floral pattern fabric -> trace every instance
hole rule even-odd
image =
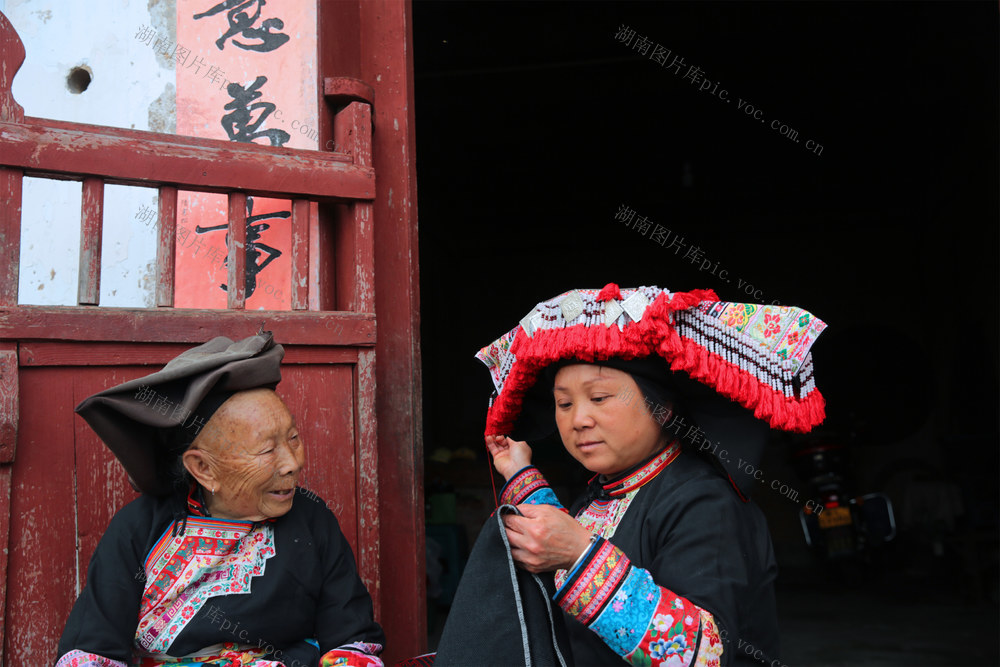
[[[56,667],[128,667],[126,663],[106,658],[95,654],[77,650],[73,650],[63,655],[56,663]]]
[[[278,660],[263,659],[263,650],[250,648],[233,643],[223,643],[213,650],[209,649],[200,654],[176,658],[163,654],[139,656],[131,667],[287,667],[284,663]]]
[[[699,608],[687,600],[656,584],[648,571],[631,565],[627,556],[611,543],[600,539],[602,547],[592,550],[588,563],[578,568],[556,595],[556,601],[563,609],[600,636],[609,647],[633,665],[692,665],[696,654],[696,641],[705,616],[712,620],[711,614]]]
[[[371,644],[366,645],[359,643],[354,645],[360,650],[355,650],[346,645],[327,652],[320,660],[319,667],[383,667],[382,659],[370,653],[376,653],[381,651],[381,645]],[[371,647],[367,651],[363,646]]]
[[[520,504],[550,504],[562,508],[562,507],[548,483],[538,469],[532,466],[527,466],[512,477],[505,485],[501,492],[501,504],[515,505]]]
[[[149,654],[166,654],[175,638],[212,596],[250,593],[252,579],[264,573],[266,561],[276,554],[272,524],[189,516],[181,534],[173,536],[174,524],[170,525],[145,561],[146,580],[136,632],[136,645]]]

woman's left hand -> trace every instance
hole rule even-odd
[[[570,568],[590,544],[591,534],[566,512],[546,504],[525,504],[516,506],[523,516],[507,515],[503,520],[505,525],[513,559],[522,567],[530,572],[537,573]]]

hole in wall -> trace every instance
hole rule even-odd
[[[66,84],[69,91],[74,94],[79,94],[88,89],[93,77],[92,70],[84,65],[71,68],[66,80]]]

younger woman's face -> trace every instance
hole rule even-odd
[[[606,475],[612,475],[630,468],[656,453],[666,445],[667,436],[646,409],[640,389],[629,374],[619,370],[592,364],[573,364],[561,368],[556,374],[553,389],[555,404],[555,418],[564,446],[570,454],[589,470]],[[624,400],[618,396],[630,396],[632,400]]]

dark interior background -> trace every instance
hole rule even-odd
[[[418,2],[414,6],[424,408],[429,534],[454,556],[494,506],[481,430],[492,383],[473,353],[517,324],[535,303],[577,287],[656,285],[678,291],[710,287],[725,301],[792,304],[805,308],[830,325],[813,348],[818,386],[827,399],[827,422],[808,437],[776,434],[760,466],[767,476],[806,490],[790,463],[793,452],[809,443],[846,445],[855,493],[886,492],[895,503],[899,533],[877,572],[850,579],[854,591],[876,591],[880,599],[974,606],[976,621],[960,651],[906,664],[997,664],[998,292],[998,8],[996,3]],[[799,586],[819,585],[805,610],[826,610],[800,629],[828,638],[844,630],[831,622],[844,584],[807,549],[799,525],[797,504],[764,486],[754,498],[767,514],[782,570],[779,603]],[[686,244],[677,253],[615,220],[622,205],[667,228]],[[679,75],[615,39],[623,25],[685,60]],[[576,481],[557,446],[536,454],[566,488]],[[729,103],[682,78],[691,65],[729,94]],[[447,608],[431,590],[431,631]],[[929,620],[907,630],[915,636],[943,631]],[[458,568],[444,558],[444,598]],[[770,126],[775,118],[798,133],[797,143]],[[755,118],[739,108],[741,100],[762,111]],[[941,494],[961,498],[942,510]],[[458,537],[439,526],[459,525]]]

